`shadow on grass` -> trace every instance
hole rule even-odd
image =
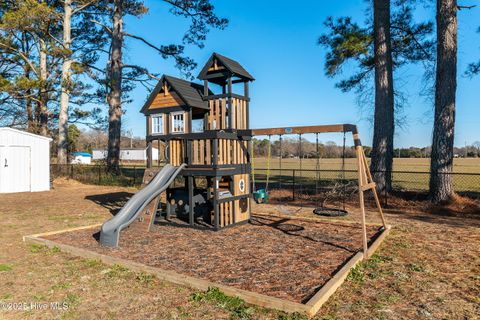
[[[86,195],[85,199],[89,200],[109,210],[112,215],[116,215],[118,212],[133,195],[133,193],[127,192],[112,192],[114,193],[109,193],[93,195]]]

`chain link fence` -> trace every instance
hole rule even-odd
[[[289,199],[293,201],[311,199],[321,193],[320,201],[330,198],[338,200],[344,197],[350,197],[357,191],[357,170],[351,170],[276,169],[270,169],[269,184],[269,190],[276,190],[280,192],[285,200]],[[120,166],[121,174],[117,176],[106,172],[104,165],[67,165],[51,164],[51,178],[66,177],[90,184],[124,186],[141,186],[145,165]],[[392,171],[392,185],[393,189],[391,193],[380,195],[383,203],[387,205],[389,196],[408,193],[410,197],[422,198],[427,194],[429,185],[429,172]],[[480,198],[480,173],[451,173],[456,192],[474,198]],[[255,168],[255,189],[265,188],[267,180],[267,168]]]
[[[332,199],[337,201],[344,197],[350,197],[354,195],[358,189],[357,170],[333,170],[293,169],[276,169],[270,169],[270,175],[268,179],[268,187],[270,191],[275,190],[282,191],[284,196],[289,192],[291,200],[295,201],[301,199],[313,199],[320,193],[320,201]],[[383,204],[387,206],[389,197],[401,195],[407,195],[412,198],[421,199],[428,195],[430,172],[392,171],[392,190],[389,194],[385,193],[380,195]],[[454,188],[457,193],[474,198],[480,198],[480,174],[474,173],[451,173],[453,180]],[[255,187],[257,190],[266,187],[267,181],[267,169],[263,168],[255,168]]]
[[[81,165],[77,164],[73,165],[69,164],[65,165],[55,164],[51,164],[51,175],[52,179],[60,177],[64,177],[80,181],[81,182],[89,184],[120,186],[140,186],[142,182],[145,169],[145,166],[120,166],[120,175],[115,175],[106,172],[106,167],[103,165]]]

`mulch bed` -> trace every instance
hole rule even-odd
[[[157,225],[154,232],[141,231],[135,225],[123,231],[120,238],[120,247],[116,249],[101,247],[95,238],[93,230],[83,230],[49,236],[44,238],[107,255],[130,260],[167,270],[172,270],[179,273],[291,301],[304,303],[316,293],[348,259],[362,249],[361,226],[356,224],[343,224],[268,216],[254,215],[251,223],[217,231],[201,230],[170,225]],[[379,227],[369,226],[366,233],[372,241],[379,232]]]

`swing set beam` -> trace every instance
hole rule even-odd
[[[350,124],[336,124],[332,125],[305,126],[285,127],[271,128],[250,129],[253,136],[270,135],[298,134],[319,133],[351,132],[353,134],[358,133],[356,125]]]

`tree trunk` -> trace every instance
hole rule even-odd
[[[456,0],[437,0],[437,10],[436,14],[437,32],[437,57],[436,72],[435,95],[435,109],[431,159],[430,190],[430,194],[431,200],[435,203],[441,203],[450,200],[454,193],[452,178],[453,158],[454,133],[455,113],[456,87],[457,51],[457,5]]]
[[[123,35],[123,0],[114,0],[113,29],[112,28],[111,53],[109,71],[109,87],[110,91],[108,95],[109,111],[108,145],[107,166],[107,171],[117,174],[120,172],[119,165],[122,109],[121,104],[122,82],[122,57]]]
[[[48,101],[47,82],[48,78],[47,71],[47,48],[44,40],[40,39],[39,65],[40,65],[39,71],[41,80],[40,87],[38,109],[38,113],[39,119],[37,120],[39,123],[39,127],[38,127],[40,135],[47,136],[48,132],[48,114],[47,105]]]
[[[36,133],[35,122],[34,124],[33,105],[33,101],[31,97],[32,91],[30,88],[25,90],[25,94],[26,98],[25,99],[26,123],[27,127],[27,131],[32,133]],[[27,37],[26,32],[22,32],[21,42],[22,44],[22,53],[26,56],[30,56],[29,49],[29,42]],[[24,74],[26,79],[30,80],[31,74],[31,68],[29,64],[25,62],[23,66]]]
[[[71,66],[72,62],[70,49],[71,45],[71,27],[72,5],[72,0],[64,0],[63,32],[63,46],[65,51],[67,51],[65,55],[62,67],[62,72],[61,91],[59,113],[57,152],[57,160],[59,164],[67,164],[68,133],[68,114],[70,93],[71,81]]]
[[[378,192],[391,191],[392,178],[391,173],[393,162],[394,112],[393,71],[390,30],[390,0],[374,0],[374,48],[375,70],[375,96],[374,129],[373,144],[371,154],[371,168],[377,187]]]

